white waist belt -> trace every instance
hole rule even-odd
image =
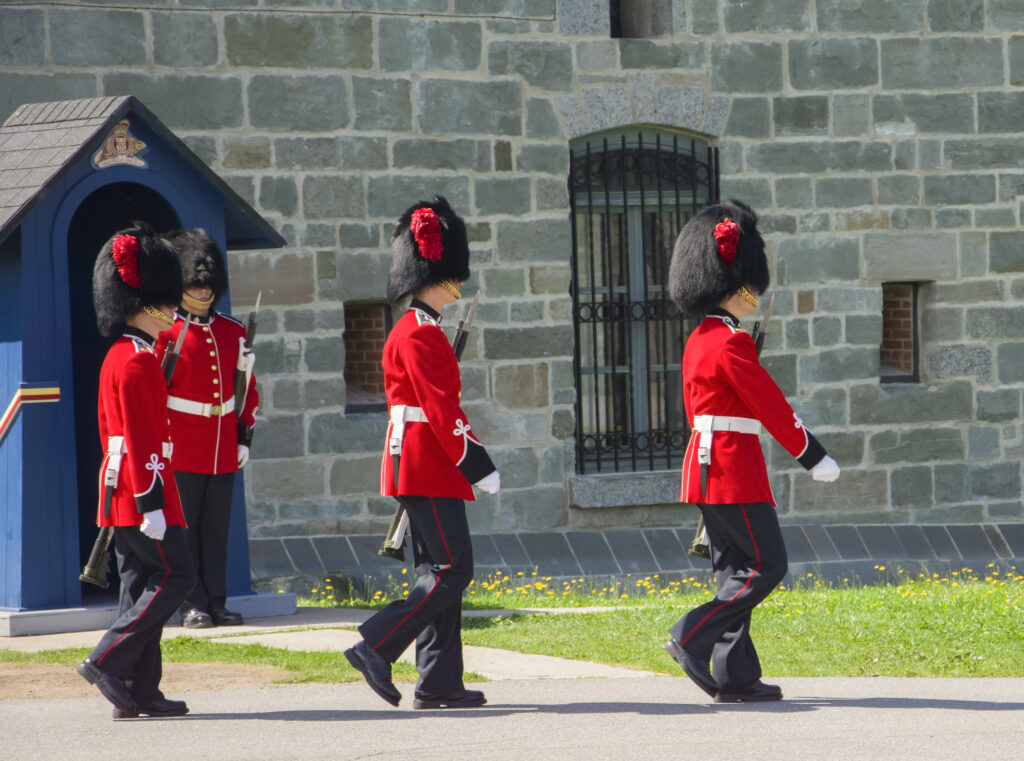
[[[389,417],[392,424],[390,437],[388,441],[389,451],[393,457],[400,455],[404,436],[405,424],[409,422],[428,422],[425,414],[421,408],[407,405],[394,405],[389,408]]]
[[[167,408],[171,410],[204,417],[221,417],[234,412],[235,406],[234,396],[220,404],[211,404],[198,402],[174,396],[168,396]]]
[[[693,429],[698,435],[698,464],[709,465],[711,461],[711,445],[713,433],[727,431],[755,435],[759,435],[762,427],[760,422],[755,419],[740,417],[704,415],[696,415],[694,419]]]

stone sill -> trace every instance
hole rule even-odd
[[[679,504],[681,475],[679,470],[636,473],[621,473],[572,476],[568,479],[569,502],[572,507],[582,509],[594,509],[620,507]]]

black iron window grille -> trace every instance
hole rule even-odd
[[[572,214],[573,258],[574,371],[577,392],[576,423],[577,470],[580,474],[666,470],[679,467],[689,434],[681,394],[681,346],[700,318],[680,314],[669,297],[667,283],[672,250],[678,231],[697,210],[719,198],[718,149],[679,136],[642,132],[580,140],[571,146],[569,189]]]

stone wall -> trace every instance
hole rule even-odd
[[[769,242],[776,302],[764,363],[845,470],[837,486],[815,484],[775,444],[766,445],[777,500],[787,522],[963,522],[1021,520],[1022,386],[1024,379],[1024,233],[1021,222],[1024,187],[1024,0],[672,0],[671,37],[610,39],[607,2],[582,0],[265,0],[252,10],[221,0],[109,1],[101,5],[5,3],[0,9],[0,118],[23,102],[134,93],[287,237],[285,250],[231,254],[234,309],[242,313],[263,291],[258,360],[263,416],[246,476],[250,533],[256,537],[374,532],[387,524],[393,504],[376,496],[384,423],[382,414],[346,414],[344,304],[382,298],[393,218],[412,200],[441,192],[465,215],[472,237],[474,277],[465,292],[482,289],[482,305],[464,363],[464,406],[502,471],[503,491],[483,496],[469,513],[479,532],[675,524],[692,519],[692,509],[675,505],[677,474],[575,478],[567,177],[569,139],[614,127],[642,124],[703,136],[721,149],[723,197],[741,197],[760,211]],[[896,387],[878,383],[883,282],[921,281],[921,383]]]

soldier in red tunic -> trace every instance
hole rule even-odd
[[[770,280],[763,241],[756,227],[757,217],[747,205],[736,201],[707,207],[690,220],[677,238],[670,270],[670,295],[683,313],[708,315],[686,341],[682,365],[683,398],[692,434],[683,461],[681,501],[697,503],[708,531],[718,590],[714,599],[688,612],[673,627],[666,648],[692,680],[717,702],[725,703],[781,700],[781,689],[761,682],[761,668],[750,633],[751,611],[782,581],[787,571],[787,557],[758,435],[764,428],[819,481],[832,481],[839,476],[839,467],[793,411],[766,370],[760,365],[752,337],[739,328],[739,319],[753,313]]]
[[[413,708],[468,708],[485,704],[483,692],[464,689],[461,632],[461,597],[473,575],[473,558],[464,500],[474,500],[473,485],[493,494],[499,489],[499,473],[470,427],[469,419],[460,406],[461,379],[455,355],[439,325],[441,307],[460,298],[459,286],[470,276],[468,243],[464,223],[441,197],[431,202],[421,202],[409,208],[399,219],[392,243],[393,259],[387,286],[387,299],[393,303],[411,293],[414,300],[390,333],[384,346],[383,365],[390,420],[381,473],[381,494],[398,498],[409,516],[417,580],[406,599],[393,602],[359,627],[363,640],[345,653],[351,664],[364,675],[370,687],[387,702],[397,706],[402,696],[391,681],[391,665],[415,640],[419,677]]]
[[[228,281],[223,256],[215,241],[202,229],[174,231],[163,236],[177,251],[181,264],[185,288],[173,327],[160,335],[156,354],[162,357],[170,341],[177,342],[187,316],[191,315],[192,324],[186,334],[177,367],[168,388],[168,414],[175,446],[172,463],[188,528],[187,537],[198,580],[181,607],[184,627],[193,628],[243,624],[242,615],[226,609],[226,569],[229,525],[236,472],[247,463],[258,404],[258,391],[250,372],[243,399],[234,398],[236,368],[244,358],[246,329],[240,321],[211,308],[227,289]]]
[[[98,526],[112,526],[121,587],[118,618],[76,670],[114,704],[114,718],[184,715],[189,710],[183,701],[166,700],[159,687],[162,672],[160,642],[163,628],[196,580],[185,538],[185,524],[171,467],[171,440],[166,408],[167,394],[163,369],[153,349],[157,333],[170,325],[181,290],[181,272],[173,250],[147,227],[138,223],[107,242],[97,257],[93,275],[94,302],[99,330],[105,336],[117,325],[124,323],[123,333],[108,351],[101,369],[98,411],[99,433],[106,454],[100,472]]]

